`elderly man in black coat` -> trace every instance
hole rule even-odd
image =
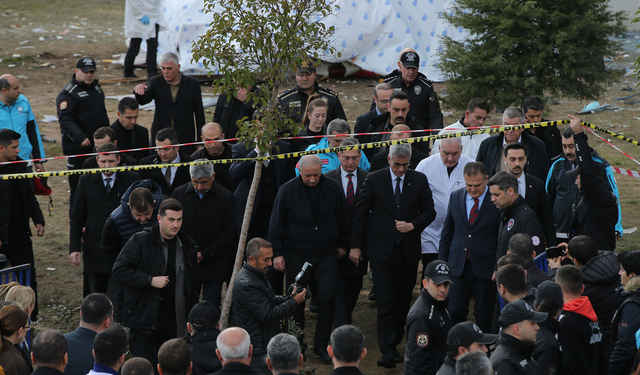
[[[237,245],[237,236],[235,218],[235,210],[232,193],[219,185],[215,180],[216,175],[213,164],[190,166],[191,181],[177,188],[173,193],[173,198],[177,199],[183,206],[183,230],[199,244],[198,258],[198,278],[203,287],[203,299],[216,306],[220,305],[223,282],[228,282],[230,278]],[[207,159],[198,159],[204,161]]]

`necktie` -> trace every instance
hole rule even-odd
[[[395,196],[395,200],[399,211],[400,205],[401,196],[400,185],[401,181],[402,181],[400,177],[396,178],[396,185],[394,194]],[[395,242],[396,244],[400,244],[402,241],[402,234],[398,231],[396,231]]]
[[[478,213],[479,198],[474,198],[474,204],[470,212],[469,217],[469,224],[472,225],[475,221],[477,217]]]
[[[171,184],[171,175],[172,177],[171,169],[170,167],[166,167],[165,174],[165,179],[168,187],[169,186],[170,188]]]
[[[111,177],[107,177],[106,179],[105,177],[105,187],[108,194],[110,194],[112,188],[111,187],[111,182],[112,178]]]
[[[348,177],[347,193],[346,197],[349,208],[353,205],[354,201],[354,188],[352,180],[353,175],[354,174],[350,173],[346,176]]]

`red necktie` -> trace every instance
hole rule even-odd
[[[349,208],[353,205],[354,201],[354,188],[352,180],[353,173],[349,173],[347,176],[348,178],[347,193],[346,197]]]
[[[469,219],[469,224],[472,225],[475,221],[477,217],[478,213],[478,208],[479,200],[478,198],[474,198],[474,204],[470,212]]]

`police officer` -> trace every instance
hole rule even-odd
[[[416,51],[412,49],[406,49],[401,52],[398,64],[399,69],[394,70],[393,72],[385,77],[383,82],[389,83],[396,91],[404,91],[409,97],[409,102],[411,106],[409,110],[409,115],[417,118],[419,124],[426,129],[443,129],[443,117],[435,90],[433,88],[432,81],[428,80],[426,76],[418,72],[419,68],[420,58]],[[371,106],[371,111],[375,107],[375,103]]]
[[[405,328],[407,343],[405,355],[405,375],[421,374],[428,375],[435,375],[444,362],[448,349],[446,341],[449,331],[454,325],[447,309],[448,301],[448,294],[451,282],[451,271],[449,265],[443,261],[437,260],[429,263],[425,269],[422,282],[423,288],[420,296],[415,302],[407,316]]]
[[[297,70],[295,75],[297,84],[294,88],[288,90],[278,95],[276,104],[281,111],[288,114],[289,117],[297,123],[301,124],[305,113],[309,96],[315,93],[328,102],[328,107],[326,124],[337,118],[347,119],[343,108],[336,91],[319,86],[316,80],[316,67],[314,61],[304,61]]]
[[[85,57],[78,61],[71,79],[63,88],[58,95],[56,100],[57,114],[61,128],[63,155],[77,155],[93,152],[93,134],[98,128],[110,125],[105,105],[105,96],[96,78],[96,64],[93,58]],[[68,178],[70,189],[69,213],[71,211],[80,175],[69,175]],[[81,169],[83,164],[87,157],[69,157],[67,163],[68,170]]]
[[[517,300],[507,305],[501,312],[500,323],[502,327],[502,331],[499,335],[498,346],[491,356],[491,362],[496,375],[513,375],[517,374],[534,375],[542,375],[542,371],[531,355],[535,347],[536,336],[539,328],[538,323],[543,322],[547,319],[547,313],[536,312],[523,300]]]

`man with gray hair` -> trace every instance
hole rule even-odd
[[[215,374],[224,375],[255,375],[259,374],[251,368],[250,365],[253,354],[253,348],[249,334],[243,329],[239,327],[230,327],[221,332],[216,341],[217,347],[216,354],[224,367]]]
[[[305,151],[323,150],[323,149],[339,147],[341,146],[341,142],[351,133],[351,129],[347,121],[342,119],[335,119],[328,124],[327,131],[328,135],[323,138],[317,144],[313,144],[307,147]],[[318,155],[322,162],[322,173],[326,173],[335,169],[340,166],[340,161],[336,152],[319,153]],[[370,168],[370,163],[361,149],[360,153],[361,155],[358,167],[368,172]],[[296,167],[296,176],[300,175],[299,164]]]
[[[299,165],[300,176],[289,181],[280,188],[276,197],[270,222],[269,239],[273,246],[274,256],[273,260],[274,268],[279,271],[284,271],[286,263],[286,285],[293,284],[296,276],[307,261],[314,266],[309,270],[309,277],[314,280],[317,286],[318,316],[314,341],[314,352],[327,364],[331,362],[326,349],[333,326],[335,291],[335,282],[337,275],[337,260],[345,256],[348,244],[350,227],[344,193],[338,182],[322,174],[323,163],[318,155],[309,155],[301,157]],[[305,325],[304,304],[301,304],[294,314],[294,319],[304,331]]]
[[[418,263],[421,258],[421,233],[436,217],[432,195],[427,178],[424,174],[409,170],[411,155],[411,146],[407,144],[391,145],[388,161],[389,168],[370,173],[365,179],[356,205],[350,242],[351,248],[349,257],[356,265],[363,260],[362,249],[366,243],[366,250],[373,272],[376,288],[378,312],[377,317],[379,347],[384,356],[378,361],[378,365],[388,368],[393,368],[404,360],[396,348],[404,336],[404,326],[417,276]]]
[[[491,362],[485,353],[481,351],[474,351],[466,353],[459,358],[456,364],[456,375],[490,375],[494,374]]]
[[[180,65],[178,56],[170,51],[161,56],[162,76],[155,76],[148,81],[148,85],[140,84],[135,87],[134,93],[139,104],[143,105],[155,100],[155,106],[154,117],[151,130],[151,143],[155,146],[156,133],[162,128],[171,128],[177,133],[180,143],[199,142],[201,135],[201,129],[205,122],[204,111],[199,81],[180,72]],[[196,146],[182,146],[182,151],[189,156],[196,150]]]
[[[524,172],[544,181],[546,178],[549,167],[549,162],[546,149],[544,142],[522,129],[501,131],[498,135],[492,136],[484,140],[481,144],[477,155],[476,160],[484,163],[489,178],[499,171],[509,171],[506,162],[503,162],[504,148],[508,145],[517,142],[523,144],[526,148],[527,163],[524,167]],[[525,124],[526,120],[524,113],[519,107],[509,107],[504,111],[502,121],[502,126],[507,126]]]
[[[300,350],[300,345],[297,338],[291,334],[281,333],[271,339],[267,347],[267,364],[273,375],[284,374],[298,374],[303,362],[303,355]]]
[[[235,209],[232,193],[217,183],[213,164],[190,165],[191,181],[175,189],[172,196],[183,205],[183,230],[199,244],[198,258],[198,277],[203,289],[203,299],[210,302],[215,306],[220,306],[223,283],[230,281],[237,245],[237,236],[235,216]],[[198,159],[197,161],[205,163],[208,159]]]
[[[350,325],[343,325],[335,330],[331,336],[331,343],[328,347],[328,352],[332,359],[334,367],[333,375],[363,375],[358,366],[365,357],[368,350],[364,347],[365,337],[361,331],[357,327]]]

